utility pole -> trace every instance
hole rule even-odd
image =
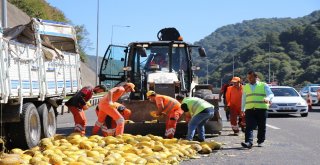
[[[232,55],[233,59],[233,65],[232,74],[234,78],[234,55]]]
[[[98,74],[99,76],[98,70],[99,70],[98,68],[99,64],[98,66],[99,57],[98,52],[99,54],[99,0],[97,0],[97,27],[96,31],[97,29],[96,38],[96,87],[98,84]]]
[[[7,26],[7,0],[2,0],[2,28],[6,28]]]
[[[270,53],[271,55],[270,48],[270,42],[268,42],[268,44],[269,50],[268,48],[269,53],[267,54],[269,54],[268,59],[269,57],[269,62],[268,66],[269,64],[268,73],[268,80],[269,78],[268,82],[270,83],[271,74],[270,73],[270,65],[271,59],[270,55],[271,57]]]
[[[206,58],[206,62],[207,66],[206,71],[206,84],[208,84],[208,58]]]

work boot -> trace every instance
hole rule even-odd
[[[263,141],[262,143],[258,143],[258,147],[263,147],[264,146]]]
[[[250,149],[252,148],[252,143],[247,142],[243,142],[241,143],[242,147]]]

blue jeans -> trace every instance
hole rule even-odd
[[[202,113],[198,113],[197,115],[193,116],[191,120],[189,121],[188,126],[188,130],[186,139],[189,140],[193,140],[194,134],[195,134],[195,130],[197,129],[198,135],[198,137],[200,141],[204,141],[205,137],[205,127],[206,122],[214,116],[214,109],[212,108],[207,108],[208,112]]]
[[[246,126],[245,137],[245,142],[249,142],[249,143],[253,144],[253,129],[255,129],[257,125],[258,126],[258,130],[257,137],[258,140],[257,143],[263,143],[265,140],[266,128],[267,110],[265,109],[253,109],[251,110],[246,110],[245,113]]]

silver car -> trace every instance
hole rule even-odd
[[[274,98],[272,99],[270,107],[269,106],[268,114],[299,114],[303,117],[307,117],[308,115],[308,107],[307,103],[295,89],[291,87],[287,86],[271,86],[270,88],[274,94]]]

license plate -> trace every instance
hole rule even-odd
[[[280,107],[279,110],[290,110],[294,108],[291,107]]]

